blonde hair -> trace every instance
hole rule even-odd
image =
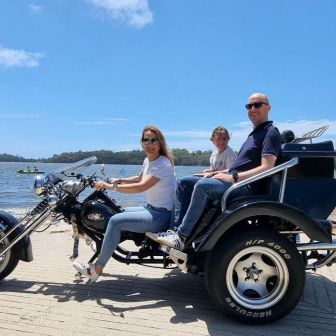
[[[140,143],[144,140],[144,134],[146,131],[150,131],[156,134],[157,139],[158,138],[160,146],[160,155],[162,155],[166,157],[170,160],[171,164],[174,165],[174,158],[172,152],[169,150],[163,134],[160,129],[153,125],[149,125],[145,126],[142,132]]]
[[[223,134],[229,139],[230,139],[230,136],[228,130],[222,126],[219,126],[215,128],[212,133],[210,140],[213,141],[213,140],[216,135]]]

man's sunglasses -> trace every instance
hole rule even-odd
[[[143,138],[142,141],[141,141],[143,145],[155,144],[159,142],[159,139],[157,138]]]
[[[245,105],[246,109],[247,110],[251,110],[252,108],[259,109],[261,108],[263,104],[268,105],[270,105],[264,102],[256,102],[254,103],[247,104]]]

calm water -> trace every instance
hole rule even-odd
[[[27,169],[27,163],[0,163],[0,210],[4,210],[18,217],[23,216],[26,212],[34,207],[40,200],[35,194],[33,188],[35,174],[17,174],[16,171],[22,169]],[[107,176],[114,177],[125,177],[137,175],[141,169],[141,165],[113,165],[105,164],[105,172]],[[111,196],[116,199],[118,203],[124,206],[129,205],[143,205],[145,201],[142,194],[125,195],[127,194],[109,192]],[[201,171],[205,167],[195,167],[185,166],[183,167],[176,167],[176,176],[178,177],[192,174],[192,173]],[[40,163],[36,166],[47,174],[60,167],[63,167],[67,164],[44,163]],[[100,170],[100,165],[96,165],[89,166],[82,174],[88,175]],[[87,188],[86,194],[90,193],[90,188]],[[30,167],[33,168],[34,162]]]

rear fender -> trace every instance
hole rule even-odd
[[[238,223],[247,218],[258,216],[269,216],[281,218],[290,222],[300,228],[310,239],[322,242],[329,243],[331,242],[331,235],[325,230],[321,224],[307,214],[296,208],[283,203],[268,201],[260,201],[256,202],[241,205],[233,210],[225,212],[216,222],[203,240],[198,242],[195,250],[199,252],[212,250],[215,245],[225,232],[232,228]]]
[[[32,247],[31,240],[29,235],[27,235],[24,237],[14,245],[12,249],[18,259],[23,261],[28,262],[33,260]],[[4,227],[6,231],[7,230],[15,226],[18,222],[17,218],[10,214],[6,212],[0,210],[0,225]],[[23,228],[23,227],[19,226],[19,227],[15,229],[13,233],[9,236],[12,237],[16,236],[22,232]]]

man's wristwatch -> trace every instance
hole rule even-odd
[[[234,183],[238,182],[239,176],[238,172],[234,172],[232,175],[234,182]]]

